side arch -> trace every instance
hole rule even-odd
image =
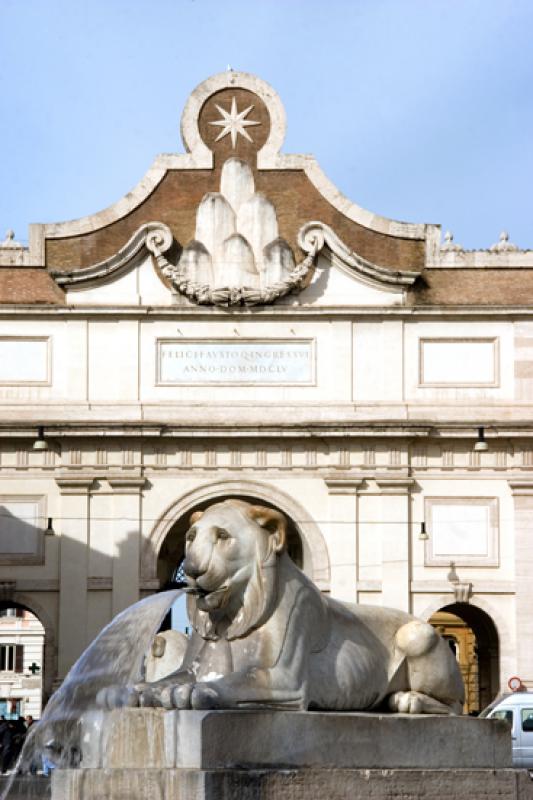
[[[476,596],[470,600],[470,605],[484,612],[492,621],[497,633],[499,642],[500,690],[506,689],[507,679],[516,673],[516,660],[513,654],[516,648],[513,635],[510,630],[506,619],[502,613],[484,598]],[[427,621],[435,613],[441,609],[454,603],[453,595],[443,594],[434,598],[418,616]]]
[[[157,561],[162,545],[171,529],[180,518],[194,510],[199,504],[231,497],[249,498],[262,501],[277,508],[292,520],[301,538],[303,550],[303,570],[316,584],[323,591],[330,591],[330,564],[328,550],[320,529],[302,505],[284,492],[267,484],[255,481],[227,480],[204,484],[185,494],[169,506],[158,520],[143,543],[141,558],[141,581],[150,581],[157,577]]]
[[[19,605],[25,608],[36,616],[43,626],[45,632],[44,639],[43,687],[43,705],[47,701],[55,688],[54,683],[57,673],[57,667],[58,659],[56,625],[49,613],[33,596],[16,590],[9,599],[2,602],[3,606]]]

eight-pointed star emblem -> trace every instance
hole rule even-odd
[[[217,104],[215,104],[223,118],[209,123],[210,125],[222,127],[222,130],[215,141],[218,141],[228,134],[231,136],[232,148],[235,148],[238,133],[251,142],[254,142],[245,127],[252,126],[262,124],[259,122],[245,119],[254,106],[252,104],[242,111],[238,112],[235,96],[232,99],[230,113]]]

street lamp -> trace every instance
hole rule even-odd
[[[483,452],[488,450],[488,444],[485,439],[484,432],[484,427],[480,426],[478,429],[478,437],[475,443],[473,448],[475,452]]]
[[[50,448],[44,434],[44,427],[39,425],[37,439],[34,441],[32,449],[36,451],[46,451]]]

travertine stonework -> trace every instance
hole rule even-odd
[[[182,556],[189,515],[229,496],[280,510],[288,520],[288,552],[320,590],[342,600],[396,607],[427,620],[446,607],[470,625],[477,640],[479,706],[485,705],[513,674],[533,686],[533,646],[527,633],[533,596],[528,572],[532,549],[527,535],[533,486],[533,252],[519,249],[496,231],[486,250],[466,251],[449,236],[442,243],[439,226],[393,221],[361,208],[338,192],[312,157],[280,153],[286,124],[281,100],[272,88],[254,76],[230,71],[208,79],[193,91],[181,118],[185,153],[159,156],[137,186],[111,207],[77,221],[30,226],[30,248],[21,248],[10,233],[0,245],[0,504],[18,530],[0,549],[0,581],[6,597],[33,610],[45,627],[44,686],[49,693],[95,634],[122,608],[170,583]],[[203,287],[237,290],[220,305],[206,305],[178,290],[171,276],[188,252],[192,266],[202,247],[185,248],[199,238],[206,253],[222,242],[217,281],[201,273]],[[247,306],[245,276],[253,262],[257,293],[264,290],[265,246],[277,248],[277,284],[289,279],[292,266],[308,261],[308,271],[291,290]],[[243,191],[261,198],[227,237],[220,196],[237,205]],[[217,212],[197,222],[204,198]],[[32,449],[41,426],[49,449]],[[481,425],[489,449],[473,449]]]

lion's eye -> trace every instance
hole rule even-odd
[[[230,537],[229,533],[226,530],[222,529],[218,529],[216,533],[216,535],[217,539],[222,540],[228,540]]]

